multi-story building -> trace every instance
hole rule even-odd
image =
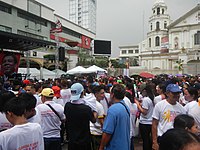
[[[81,26],[86,29],[90,30],[91,32],[96,33],[96,10],[97,4],[96,0],[69,0],[69,20]]]
[[[140,56],[141,66],[145,66],[146,70],[155,74],[164,73],[170,73],[174,74],[178,73],[197,74],[200,72],[200,62],[199,58],[200,46],[200,6],[199,4],[194,8],[181,17],[176,20],[177,21],[172,22],[168,13],[167,12],[167,7],[164,0],[156,0],[153,6],[152,11],[152,15],[149,19],[149,31],[147,34],[147,38],[139,44]]]
[[[120,50],[120,54],[119,56],[121,63],[127,64],[127,62],[129,66],[138,66],[139,64],[139,47],[140,46],[136,45],[131,46],[133,45],[129,46],[119,46]]]
[[[27,59],[26,57],[28,57],[30,61],[36,63],[39,69],[44,67],[49,68],[55,67],[55,53],[56,55],[59,48],[61,48],[65,52],[60,55],[64,57],[64,60],[68,59],[67,64],[67,70],[75,67],[78,61],[78,55],[79,50],[85,50],[91,52],[90,41],[95,38],[95,34],[92,32],[82,27],[75,24],[59,15],[55,14],[54,10],[34,0],[14,0],[1,0],[0,3],[0,49],[12,51],[15,50],[26,55],[21,59]],[[54,33],[50,32],[52,28],[56,27],[55,21],[59,20],[62,25],[62,32],[58,33]],[[25,63],[27,62],[22,60],[21,66],[25,67],[29,67]],[[54,55],[54,57],[47,57],[50,59],[44,59],[46,55]],[[60,61],[58,65],[60,66],[61,62]]]

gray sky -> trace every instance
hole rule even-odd
[[[142,41],[146,38],[146,34],[148,30],[148,20],[152,13],[152,7],[155,1],[156,0],[97,0],[97,28],[96,39],[105,40],[112,40],[112,57],[116,57],[119,56],[119,46],[130,45],[135,45]],[[168,12],[172,20],[174,21],[186,13],[197,5],[200,1],[200,0],[164,0],[168,8]],[[56,13],[64,17],[68,18],[67,14],[68,10],[67,0],[36,0],[47,5],[54,9],[55,9]]]

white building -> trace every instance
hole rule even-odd
[[[134,66],[139,65],[139,49],[138,45],[132,45],[128,46],[119,46],[120,50],[120,55],[119,57],[122,63],[129,63],[129,66]]]
[[[69,0],[69,20],[91,31],[95,33],[96,33],[96,7],[97,3],[96,0]]]
[[[172,22],[168,13],[167,12],[167,7],[164,0],[156,0],[153,6],[152,11],[152,15],[149,19],[149,31],[147,34],[147,38],[139,44],[140,56],[141,66],[145,67],[147,71],[151,72],[155,74],[164,73],[173,73],[171,74],[181,73],[198,74],[200,71],[200,67],[197,65],[200,64],[199,58],[200,46],[200,6],[199,4],[194,8],[190,11],[178,19],[176,21]],[[183,63],[183,67],[181,67],[180,63]]]

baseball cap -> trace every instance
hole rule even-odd
[[[57,97],[61,97],[60,92],[61,88],[60,90],[60,87],[56,86],[52,86],[52,90],[54,91],[54,96]]]
[[[41,93],[42,96],[49,97],[53,97],[54,95],[54,91],[50,88],[44,88]]]
[[[84,86],[83,88],[82,84],[78,83],[74,83],[71,87],[71,100],[74,101],[79,100],[82,92],[84,91]]]
[[[182,92],[178,85],[176,84],[170,84],[166,87],[166,91],[169,91],[174,93],[178,92]]]
[[[27,84],[25,85],[30,84],[30,81],[28,80],[23,80],[23,84]]]

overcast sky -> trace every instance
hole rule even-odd
[[[142,41],[146,38],[146,34],[148,30],[148,20],[152,13],[152,7],[155,1],[156,0],[97,0],[97,26],[96,39],[104,40],[108,40],[112,41],[112,57],[115,57],[119,56],[119,46],[132,45],[136,45]],[[170,16],[173,21],[177,19],[186,13],[197,5],[200,1],[200,0],[164,0],[168,8],[168,12]],[[67,0],[36,0],[47,5],[54,9],[56,13],[64,17],[68,18],[68,5]]]

